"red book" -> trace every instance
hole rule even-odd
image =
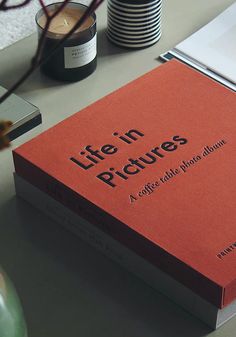
[[[16,173],[69,208],[85,218],[117,240],[216,306],[223,308],[236,298],[236,179],[235,175],[236,161],[236,98],[234,93],[194,70],[176,61],[171,61],[141,77],[79,112],[15,150],[14,155]]]

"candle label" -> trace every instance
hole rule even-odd
[[[96,57],[97,51],[97,37],[95,33],[95,36],[89,41],[83,44],[71,47],[64,47],[64,60],[65,68],[67,69],[81,67],[91,62]]]

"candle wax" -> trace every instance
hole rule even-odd
[[[82,16],[84,13],[84,11],[80,9],[70,8],[65,8],[53,19],[49,27],[49,32],[57,34],[67,34],[74,26]],[[87,29],[92,26],[93,22],[94,24],[94,20],[90,15],[85,21],[75,32],[79,32]],[[43,28],[45,27],[47,19],[45,15],[43,15],[39,18],[38,22],[39,26]],[[52,15],[54,11],[50,11],[50,15]]]

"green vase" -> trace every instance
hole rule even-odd
[[[13,285],[7,276],[0,267],[0,337],[27,337],[27,331],[22,309],[20,303],[18,296]]]

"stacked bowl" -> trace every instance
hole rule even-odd
[[[108,0],[108,22],[107,35],[111,42],[123,47],[132,48],[143,48],[154,44],[161,38],[161,22],[162,0]]]

